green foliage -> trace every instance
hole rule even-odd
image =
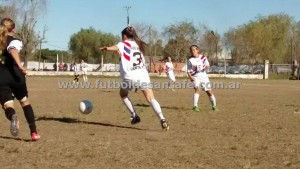
[[[59,62],[62,61],[62,57],[63,59],[63,61],[66,62],[70,63],[74,61],[71,54],[67,51],[55,50],[51,50],[47,48],[48,49],[42,49],[41,52],[41,61],[46,60],[48,62],[56,62],[57,56],[58,54],[59,58]],[[34,53],[33,58],[33,60],[38,61],[39,59],[40,54],[40,50],[38,50]]]
[[[164,34],[168,39],[168,41],[165,47],[164,51],[164,55],[166,56],[170,56],[176,60],[174,61],[183,62],[184,62],[186,57],[190,54],[189,50],[189,46],[194,43],[196,43],[197,37],[197,30],[193,24],[194,23],[185,21],[179,23],[173,24],[165,28],[164,33]]]
[[[77,59],[77,60],[81,60],[82,59],[89,63],[93,62],[100,63],[101,55],[103,54],[99,49],[99,47],[115,45],[118,40],[118,38],[112,34],[104,33],[100,31],[97,31],[93,28],[91,27],[87,29],[82,29],[77,33],[76,33],[71,36],[69,46],[70,44],[70,50],[72,51],[73,57]],[[109,52],[104,59],[106,59],[105,62],[116,62],[118,58],[112,53]]]
[[[289,45],[291,34],[295,35],[297,33],[292,29],[295,24],[292,18],[285,14],[279,14],[277,15],[270,15],[266,17],[258,17],[255,21],[251,21],[247,24],[242,25],[235,29],[232,29],[225,34],[225,40],[227,45],[232,51],[232,57],[235,63],[240,63],[251,64],[262,63],[264,59],[270,60],[271,63],[284,63],[288,62],[289,54]]]

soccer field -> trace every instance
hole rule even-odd
[[[141,123],[134,125],[130,124],[130,115],[120,98],[118,89],[59,89],[58,83],[64,81],[72,81],[72,77],[28,77],[29,97],[36,115],[38,131],[41,136],[40,140],[36,142],[30,142],[29,130],[20,106],[16,104],[17,113],[20,120],[20,131],[18,137],[12,137],[9,131],[9,122],[2,111],[0,118],[0,169],[13,168],[102,168],[149,168],[153,169],[164,168],[195,168],[212,169],[273,168],[285,168],[300,169],[300,88],[299,81],[279,80],[264,80],[212,79],[213,82],[220,82],[227,84],[238,81],[241,85],[239,89],[213,89],[220,110],[212,112],[207,95],[202,91],[199,101],[200,112],[192,112],[192,105],[193,89],[178,89],[174,92],[164,89],[155,89],[154,93],[161,106],[166,118],[169,122],[170,128],[169,132],[162,132],[159,121],[140,91],[130,93],[131,99],[141,118]],[[93,113],[87,115],[81,114],[78,109],[79,101],[89,99],[94,105]],[[114,78],[95,77],[88,80],[93,83],[99,78],[103,81],[114,80]],[[162,82],[167,79],[154,78],[152,81]],[[177,79],[181,81],[186,79]]]

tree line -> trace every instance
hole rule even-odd
[[[227,52],[227,59],[231,58],[231,62],[235,64],[249,64],[253,65],[262,63],[266,59],[273,63],[292,63],[292,60],[300,60],[300,22],[287,14],[282,13],[266,16],[259,16],[252,20],[242,25],[230,29],[221,35],[218,31],[210,28],[204,24],[198,24],[188,21],[184,21],[172,23],[158,30],[155,26],[143,23],[135,23],[133,25],[141,39],[145,41],[147,45],[144,56],[155,56],[161,59],[170,56],[177,62],[185,62],[186,58],[190,55],[189,46],[193,44],[199,45],[203,53],[207,55],[212,65],[216,65],[224,56]],[[39,50],[41,43],[46,39],[45,34],[48,28],[45,26],[43,32],[36,32],[36,24],[38,21],[38,16],[45,13],[48,0],[0,0],[0,17],[10,17],[14,19],[18,28],[17,36],[23,41],[24,47],[21,53],[24,61],[31,60],[40,60],[55,61],[57,53],[68,62],[83,59],[91,63],[100,63],[102,54],[105,63],[117,63],[118,59],[117,55],[113,53],[101,53],[98,49],[99,46],[106,46],[116,44],[121,38],[121,36],[99,30],[92,27],[84,28],[73,34],[70,38],[68,51],[64,51],[44,49]]]

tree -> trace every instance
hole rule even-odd
[[[210,30],[212,29],[205,28],[203,36],[202,41],[200,41],[200,47],[203,53],[205,53],[205,55],[209,56],[208,58],[210,61],[211,65],[214,65],[218,63],[218,53],[221,53],[221,49],[220,42],[221,36],[215,31]]]
[[[39,59],[40,52],[42,53],[41,58],[42,60],[46,60],[48,62],[56,62],[57,56],[57,55],[61,58],[59,58],[60,60],[63,56],[63,61],[66,62],[67,62],[71,63],[73,60],[72,55],[67,51],[55,50],[51,50],[47,48],[46,49],[36,50],[33,56],[33,60],[38,61]]]
[[[137,34],[139,37],[141,39],[147,44],[144,55],[147,56],[162,56],[163,54],[163,50],[162,41],[160,35],[158,31],[154,26],[145,24],[143,23],[138,23],[133,25],[134,29],[136,30]]]
[[[227,47],[232,50],[232,57],[235,63],[244,63],[253,65],[257,63],[262,63],[266,59],[270,60],[271,63],[282,63],[287,62],[286,58],[288,54],[288,49],[290,45],[291,40],[289,36],[296,31],[291,31],[293,27],[293,19],[289,16],[285,14],[278,14],[276,15],[271,15],[264,17],[260,16],[255,20],[248,23],[240,26],[225,33],[225,39]]]
[[[71,50],[74,57],[74,58],[78,59],[82,59],[88,62],[100,62],[101,51],[97,48],[104,46],[109,46],[114,44],[118,41],[118,37],[108,33],[104,33],[100,31],[97,31],[93,28],[91,27],[87,29],[82,29],[78,32],[72,35],[70,39],[69,46],[70,50]],[[117,62],[118,57],[116,57],[111,53],[107,53],[105,58],[104,58],[106,62]]]
[[[47,0],[6,0],[4,4],[4,8],[5,12],[3,14],[4,17],[9,17],[13,19],[16,23],[17,27],[17,33],[18,37],[22,40],[23,44],[23,49],[21,52],[21,56],[23,56],[24,62],[24,67],[28,66],[27,65],[27,59],[34,54],[33,53],[39,43],[38,35],[35,30],[36,24],[39,16],[45,12],[46,10],[47,4]]]
[[[167,44],[165,47],[164,51],[164,55],[166,56],[170,56],[176,60],[174,61],[183,62],[184,62],[186,57],[189,55],[189,46],[192,44],[196,43],[198,38],[197,35],[197,30],[193,24],[192,22],[183,21],[175,24],[171,24],[171,25],[165,28],[163,33],[165,38],[166,38]]]

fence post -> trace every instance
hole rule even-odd
[[[292,71],[292,75],[293,77],[297,77],[298,65],[297,60],[294,60],[293,63],[292,68],[293,66]]]
[[[264,71],[264,79],[268,79],[269,67],[269,60],[265,60]]]

